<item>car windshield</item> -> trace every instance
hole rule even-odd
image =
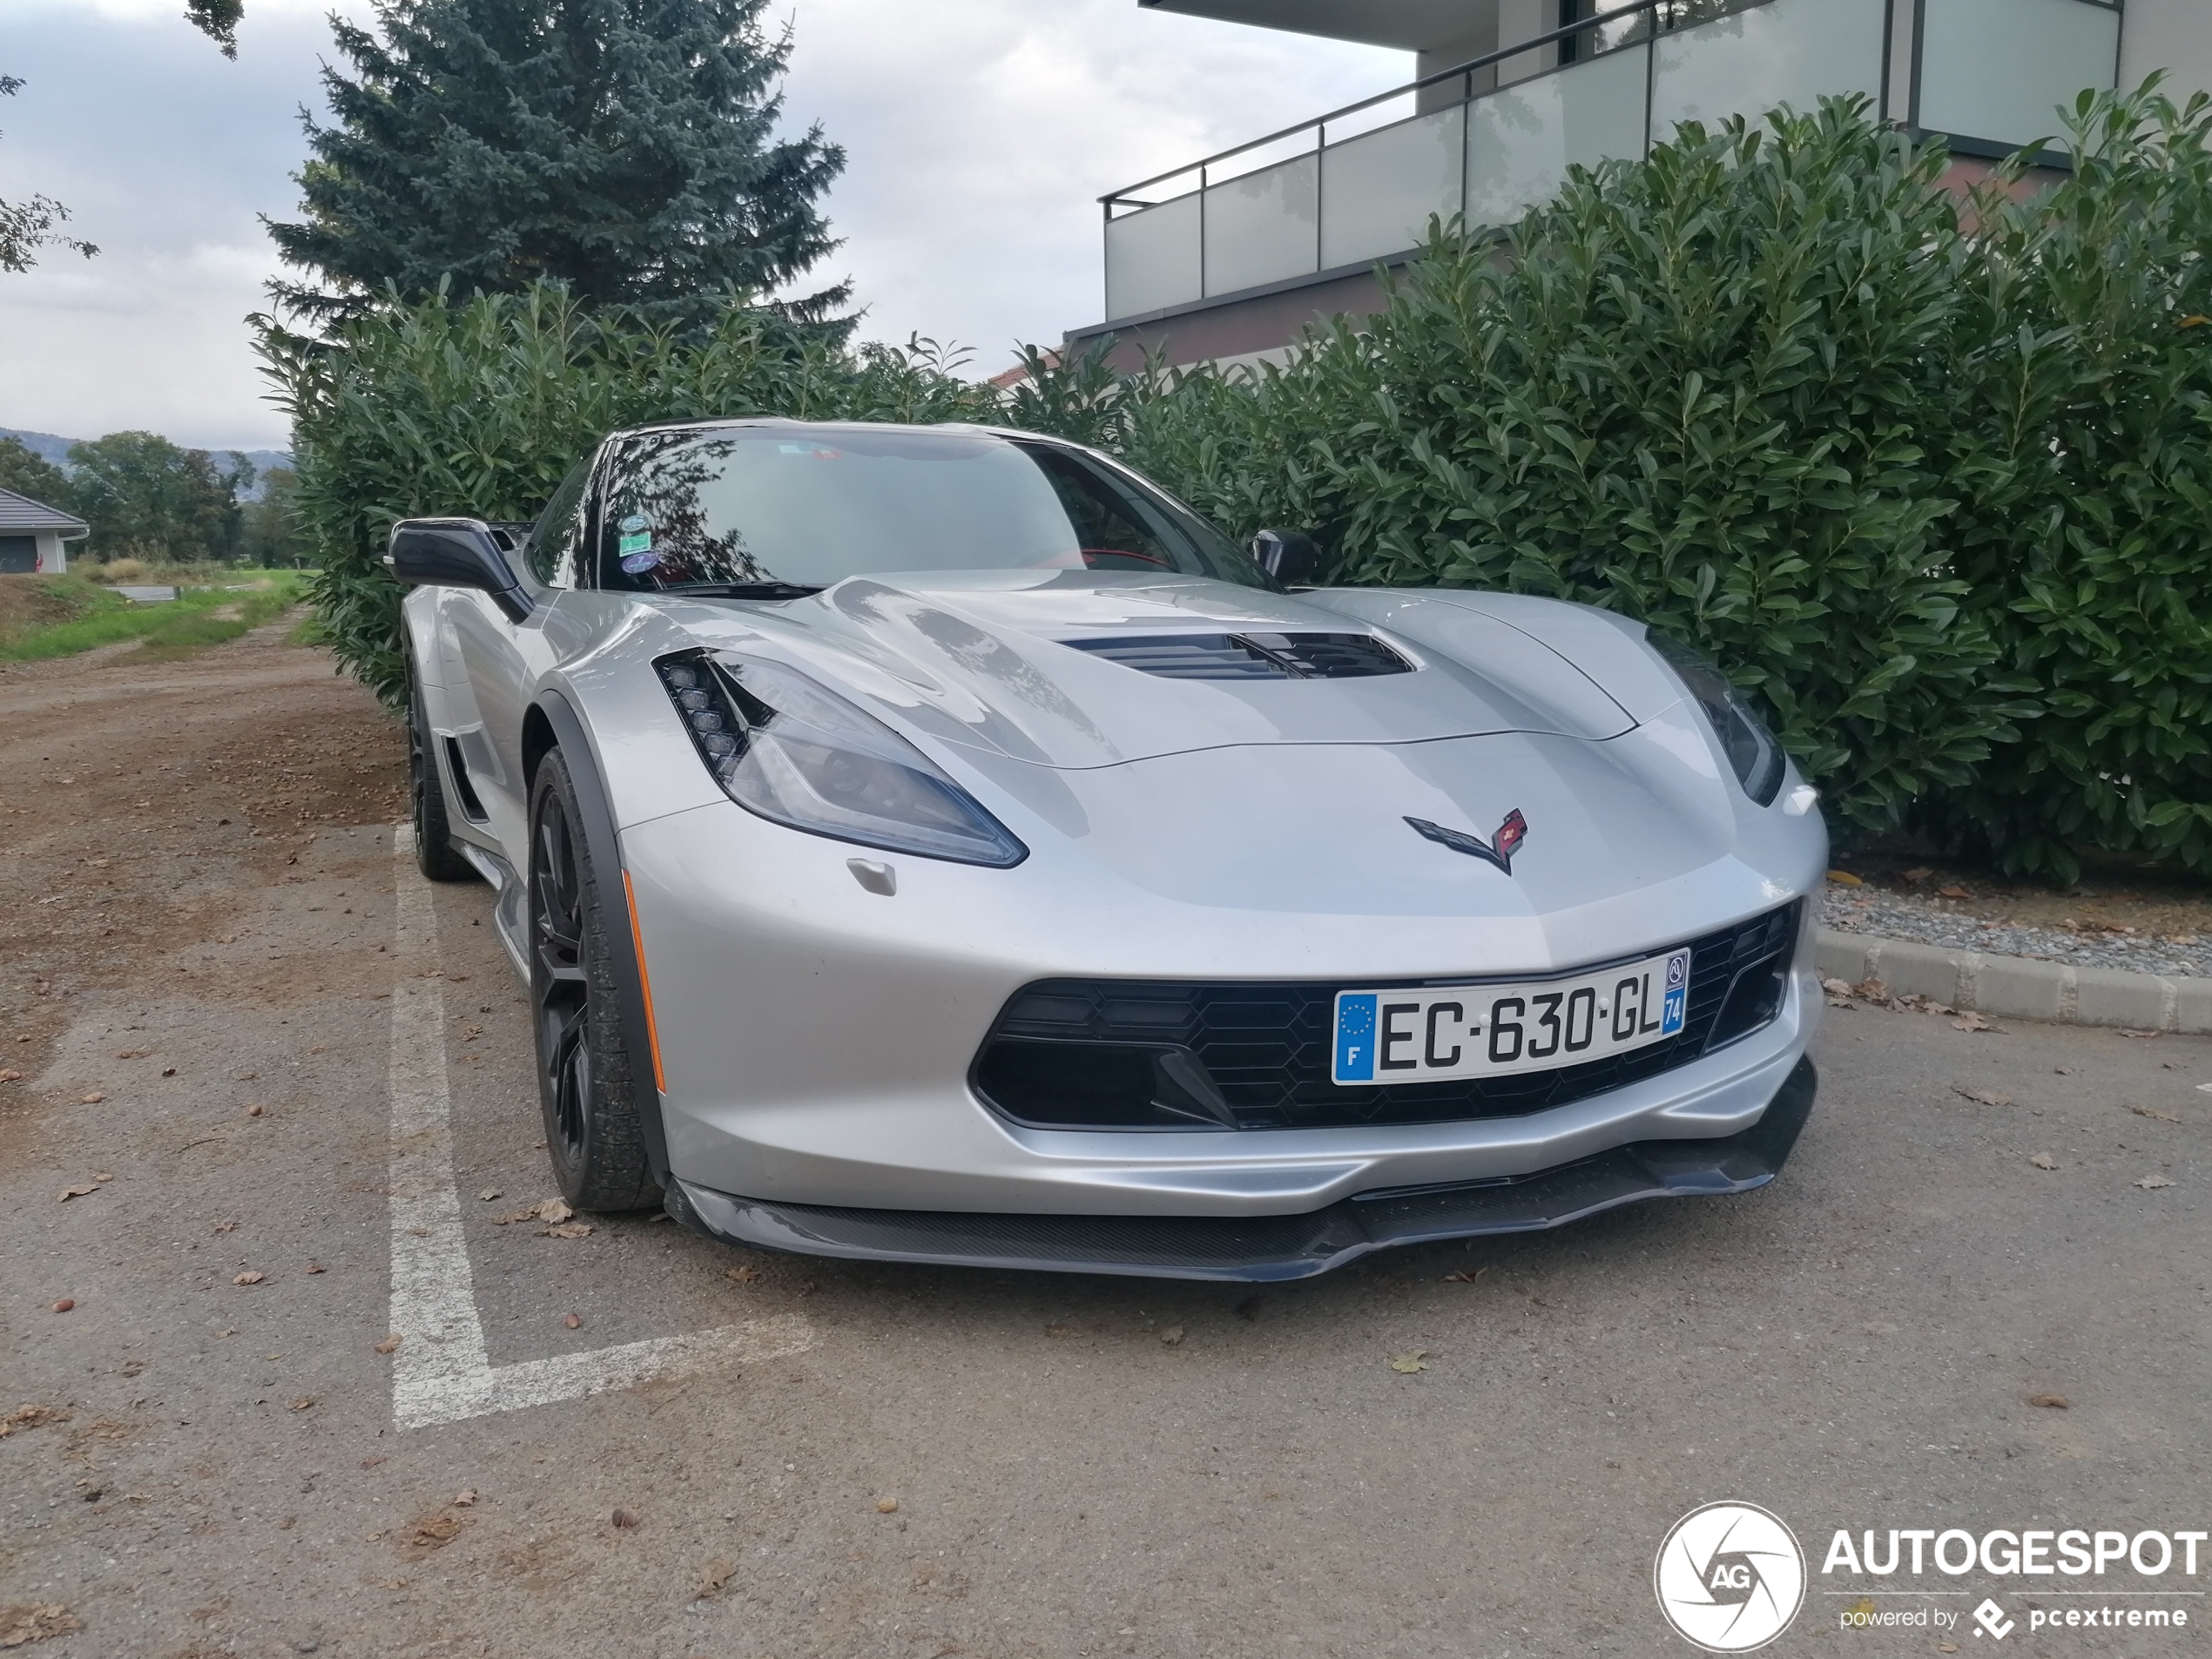
[[[763,594],[817,590],[853,576],[883,572],[1073,570],[1204,576],[1253,587],[1271,584],[1250,557],[1195,514],[1126,473],[1060,445],[978,432],[769,426],[646,432],[624,441],[614,460],[602,519],[601,585],[622,590],[743,589]]]

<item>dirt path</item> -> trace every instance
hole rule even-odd
[[[1652,1552],[1685,1510],[1730,1497],[1775,1509],[1813,1554],[1808,1608],[1773,1652],[1992,1650],[1963,1629],[1839,1635],[1835,1616],[1871,1586],[1817,1573],[1834,1528],[2202,1528],[2211,1487],[2212,1042],[2025,1026],[1975,1034],[1922,1015],[1838,1012],[1822,1037],[1823,1100],[1783,1181],[1748,1198],[1644,1208],[1556,1233],[1393,1253],[1310,1284],[1264,1289],[839,1265],[726,1251],[648,1218],[586,1217],[588,1234],[502,1219],[546,1194],[523,998],[489,927],[486,889],[420,884],[383,828],[400,815],[401,733],[354,685],[270,631],[172,665],[113,658],[0,671],[0,909],[4,909],[0,1111],[0,1628],[49,1656],[577,1655],[631,1659],[996,1656],[1610,1656],[1682,1652],[1652,1604]],[[2020,1622],[2004,1652],[2078,1653],[2026,1625],[2057,1589],[2205,1589],[2212,1555],[2195,1579],[1900,1581],[1955,1612],[1990,1595]],[[2185,1654],[2195,1630],[2103,1641],[2099,1651]],[[421,1368],[475,1342],[463,1371]]]

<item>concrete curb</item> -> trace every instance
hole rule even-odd
[[[1822,927],[1817,935],[1816,962],[1821,976],[1856,983],[1878,977],[1898,996],[1921,995],[1960,1009],[2012,1018],[2192,1034],[2212,1034],[2212,979],[2183,979],[2095,968],[1873,937]]]

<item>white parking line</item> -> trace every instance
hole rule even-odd
[[[390,1332],[403,1339],[393,1359],[394,1419],[405,1430],[576,1398],[730,1364],[762,1361],[809,1349],[815,1339],[806,1319],[788,1314],[711,1330],[497,1366],[489,1364],[453,1173],[453,1145],[435,914],[431,887],[412,866],[412,826],[401,825],[395,836],[397,980],[391,1001],[391,1277]]]

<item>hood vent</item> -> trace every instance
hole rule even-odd
[[[1216,680],[1370,678],[1412,671],[1414,665],[1379,639],[1364,633],[1241,633],[1238,634],[1181,634],[1064,641],[1061,643],[1147,673],[1170,678]]]

